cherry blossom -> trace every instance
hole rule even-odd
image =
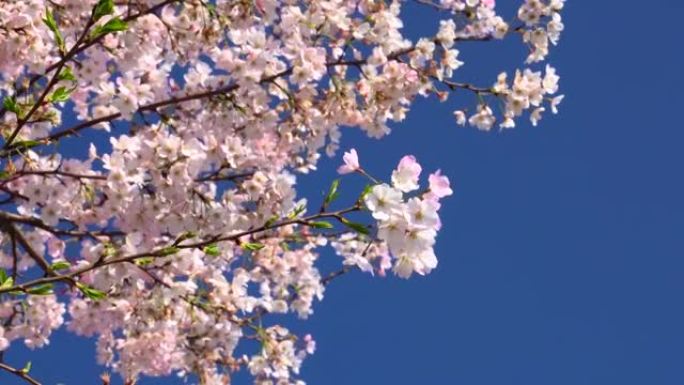
[[[347,174],[355,171],[360,169],[359,158],[358,160],[358,155],[355,149],[351,149],[349,152],[345,152],[343,158],[344,164],[337,169],[338,173],[343,174]]]
[[[398,189],[403,192],[409,192],[415,190],[419,187],[417,183],[422,170],[421,166],[417,162],[414,156],[408,155],[401,159],[397,168],[392,174],[392,184]]]

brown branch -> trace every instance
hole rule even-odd
[[[77,179],[105,180],[108,178],[104,175],[94,174],[89,175],[83,174],[79,174],[68,172],[58,170],[25,170],[19,171],[14,174],[8,178],[2,180],[1,185],[5,185],[8,183],[26,176],[36,175],[37,176],[62,176]]]
[[[12,276],[13,282],[17,282],[18,274],[18,262],[19,258],[18,253],[16,240],[14,236],[11,236],[11,247],[13,259],[12,262]]]
[[[129,16],[122,19],[123,21],[128,23],[148,14],[155,12],[161,8],[169,4],[184,0],[166,0],[149,8],[145,10]],[[101,34],[97,38],[90,40],[80,48],[76,50],[76,54],[84,51],[90,47],[100,42],[107,34]],[[46,73],[50,72],[59,66],[60,63],[65,62],[64,58],[63,60],[50,66],[46,69]]]
[[[12,202],[14,199],[19,198],[29,202],[29,198],[21,194],[11,190],[1,185],[0,186],[0,191],[2,191],[8,195],[9,195],[9,198],[2,201],[0,204],[6,204]]]
[[[169,99],[144,105],[137,109],[135,113],[150,111],[154,111],[161,107],[204,98],[216,96],[233,92],[239,89],[239,84],[234,84],[212,90],[177,97],[173,97]],[[46,143],[50,143],[70,135],[75,134],[82,130],[100,123],[110,122],[121,117],[121,113],[115,113],[80,123],[72,127],[50,135],[43,138],[36,139],[37,142]],[[326,63],[327,67],[344,66],[360,66],[366,63],[368,59],[352,60],[340,60]],[[265,77],[258,82],[261,84],[270,83],[281,77],[291,74],[293,70],[291,67],[276,74]],[[414,51],[416,47],[412,46],[388,55],[388,60],[394,60],[401,61],[400,57]],[[14,148],[10,147],[0,152],[0,157],[7,157]],[[456,82],[452,84],[456,87]]]
[[[107,180],[107,176],[99,174],[79,174],[57,170],[28,170],[26,171],[21,171],[2,181],[0,185],[4,185],[10,182],[21,178],[25,176],[37,175],[38,176],[62,176],[77,179]],[[216,172],[194,180],[197,182],[218,181],[230,181],[251,176],[255,173],[253,171],[222,175],[220,173],[221,169]]]
[[[107,231],[103,230],[99,231],[86,231],[64,230],[48,225],[39,219],[34,217],[22,216],[2,211],[0,211],[0,220],[32,226],[49,232],[57,236],[64,236],[82,238],[88,237],[96,239],[101,236],[110,237],[122,236],[126,234],[119,231]]]
[[[233,312],[229,311],[228,308],[223,305],[217,305],[198,302],[197,299],[187,295],[178,295],[177,297],[191,306],[206,312],[209,310],[216,311],[222,311],[228,313],[230,316],[230,321],[237,325],[243,326],[244,322],[234,316]],[[129,262],[143,272],[156,283],[161,285],[171,290],[175,288],[147,269],[132,262]]]
[[[233,92],[239,89],[240,85],[236,83],[216,89],[183,96],[174,97],[165,100],[144,105],[138,108],[135,113],[150,111],[154,111],[161,107],[204,98],[216,96]],[[47,136],[42,138],[35,139],[35,141],[46,144],[59,140],[63,137],[75,134],[85,129],[100,123],[110,122],[121,117],[121,113],[115,113],[80,123],[74,126]],[[339,60],[327,63],[327,67],[344,66],[359,66],[366,63],[366,59],[359,60]],[[263,78],[258,82],[261,84],[270,83],[281,77],[286,76],[292,73],[293,69],[290,67],[278,73]],[[397,60],[398,58],[415,50],[415,47],[409,47],[398,51],[388,56],[388,60]],[[5,158],[12,155],[13,151],[17,149],[16,146],[6,146],[0,153],[0,158]]]
[[[196,179],[196,182],[219,181],[233,181],[242,178],[246,178],[254,175],[253,170],[252,172],[234,173],[236,174],[221,175],[219,172]]]
[[[14,286],[0,289],[0,294],[8,292],[26,292],[33,287],[46,284],[63,281],[73,282],[75,278],[83,274],[98,268],[110,265],[131,262],[143,258],[151,257],[156,258],[169,256],[168,247],[163,247],[152,251],[139,253],[108,259],[103,259],[99,260],[92,265],[84,266],[67,274],[59,275],[54,273],[49,276],[33,280]],[[198,249],[218,242],[231,241],[236,241],[243,237],[254,234],[296,224],[308,226],[309,222],[325,218],[332,218],[342,221],[344,214],[360,210],[360,206],[356,205],[349,208],[333,212],[321,213],[302,218],[288,219],[269,225],[265,225],[252,229],[228,235],[219,235],[211,237],[202,241],[188,244],[176,244],[172,247],[179,249]]]
[[[407,65],[416,72],[428,77],[439,83],[443,84],[452,91],[459,89],[464,89],[475,93],[479,95],[494,95],[498,96],[501,94],[493,90],[493,88],[479,87],[469,83],[457,82],[451,80],[445,79],[441,79],[433,74],[429,73],[422,69],[416,68],[410,64],[398,59],[401,62]]]
[[[342,269],[332,272],[325,277],[321,279],[321,284],[325,286],[327,286],[330,282],[336,278],[345,274],[352,270],[354,268],[350,265],[345,265]]]
[[[17,376],[27,382],[33,385],[41,385],[41,383],[32,377],[28,375],[28,374],[25,370],[21,369],[17,369],[6,364],[2,363],[0,363],[0,369],[1,369]]]
[[[95,21],[91,14],[85,27],[74,45],[55,66],[55,72],[50,80],[37,100],[29,111],[24,117],[18,118],[16,127],[5,142],[4,148],[9,148],[24,126],[29,121],[32,116],[42,105],[51,89],[56,85],[59,80],[59,75],[62,69],[66,64],[70,60],[77,54],[79,45],[81,45]]]
[[[7,233],[17,241],[18,243],[27,253],[41,268],[48,275],[54,275],[54,272],[51,268],[47,261],[40,255],[36,252],[23,235],[11,222],[6,222],[1,224]]]

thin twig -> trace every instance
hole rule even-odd
[[[13,374],[19,377],[25,381],[33,385],[41,385],[41,383],[32,377],[28,375],[28,373],[22,369],[17,369],[6,364],[2,363],[0,363],[0,369],[1,369],[8,372]]]

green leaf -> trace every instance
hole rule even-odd
[[[289,219],[293,219],[295,218],[305,211],[306,207],[302,204],[297,206],[296,206],[294,210],[289,214],[288,213],[288,217]]]
[[[4,170],[1,170],[0,173],[0,180],[7,178],[11,175],[10,173]]]
[[[151,264],[154,260],[154,258],[150,257],[142,257],[144,258],[139,258],[134,260],[134,263],[138,266],[145,266]]]
[[[13,278],[5,276],[5,277],[0,285],[0,289],[5,289],[10,288],[13,286],[14,282]]]
[[[181,250],[177,247],[173,246],[170,246],[160,250],[159,251],[157,254],[157,255],[164,256],[172,255],[177,253]]]
[[[77,80],[71,69],[67,66],[64,66],[64,67],[58,76],[58,80],[75,81]]]
[[[52,94],[48,99],[49,101],[54,102],[64,102],[68,101],[71,93],[74,89],[68,89],[65,87],[58,87]]]
[[[43,21],[46,25],[53,33],[56,42],[61,52],[65,52],[64,40],[58,28],[57,24],[51,11],[47,7],[45,11],[46,15]]]
[[[71,267],[71,264],[67,261],[59,261],[54,263],[49,267],[53,270],[62,270],[67,269]]]
[[[324,201],[324,205],[327,206],[339,196],[338,189],[340,183],[340,179],[335,179],[332,183],[326,196]]]
[[[213,256],[215,257],[220,255],[220,250],[217,244],[211,244],[203,248],[204,253],[208,255]]]
[[[260,243],[244,243],[240,245],[244,250],[255,251],[257,251],[265,247],[266,246]]]
[[[46,14],[44,19],[43,20],[43,21],[49,29],[53,31],[57,29],[58,29],[57,24],[52,13],[49,8],[46,8],[45,11]]]
[[[117,17],[109,20],[104,25],[98,26],[93,30],[91,34],[91,38],[94,39],[99,37],[105,34],[110,33],[124,31],[127,29],[127,23]]]
[[[97,301],[106,298],[106,293],[102,291],[92,288],[82,283],[79,282],[76,284],[79,290],[88,298]]]
[[[93,20],[97,21],[102,17],[106,15],[112,14],[114,11],[114,5],[113,0],[100,0],[94,9],[93,14]]]
[[[269,228],[270,227],[274,224],[279,220],[279,217],[275,215],[268,219],[268,220],[264,225],[265,228]]]
[[[326,221],[318,221],[314,222],[308,222],[308,225],[311,227],[316,228],[320,228],[329,229],[334,227],[332,224]]]
[[[350,221],[346,218],[342,218],[341,221],[344,225],[354,230],[359,233],[367,235],[369,234],[369,231],[367,227],[362,224]]]
[[[186,240],[189,239],[195,238],[197,235],[197,233],[190,231],[189,231],[182,234],[178,237],[174,243],[177,245]]]
[[[3,108],[8,111],[12,112],[18,115],[20,114],[20,108],[16,101],[16,98],[13,96],[8,96],[4,98],[3,103]]]
[[[34,295],[48,295],[53,293],[53,285],[50,283],[46,284],[44,284],[27,290],[27,294]]]
[[[366,185],[364,189],[360,195],[358,199],[359,202],[363,201],[364,199],[371,191],[376,185],[372,184],[368,184],[370,185]]]
[[[205,7],[211,17],[215,17],[217,16],[216,7],[212,4],[206,3],[208,4],[204,4]]]
[[[21,371],[24,374],[28,374],[32,367],[32,362],[30,361],[29,360]]]
[[[17,148],[28,149],[37,146],[41,144],[41,142],[33,140],[26,140],[22,141],[15,141],[12,145],[12,147]]]
[[[103,246],[103,257],[109,257],[117,254],[117,250],[114,245],[110,242],[106,242]]]

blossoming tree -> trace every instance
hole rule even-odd
[[[556,70],[542,63],[563,29],[560,13],[564,0],[519,0],[520,10],[507,21],[496,13],[494,0],[414,0],[435,13],[434,35],[411,40],[402,35],[402,0],[25,0],[0,2],[0,350],[3,358],[20,342],[33,349],[47,345],[53,331],[64,326],[77,335],[97,338],[97,359],[130,385],[147,376],[181,375],[206,385],[228,384],[234,371],[249,371],[257,384],[304,384],[297,374],[303,359],[315,349],[311,335],[296,336],[269,316],[287,312],[306,319],[330,281],[353,270],[377,276],[390,272],[402,278],[427,274],[438,265],[433,247],[439,226],[440,199],[452,194],[448,179],[436,170],[421,187],[421,166],[413,156],[404,156],[388,179],[368,175],[355,150],[346,151],[340,175],[367,179],[369,186],[349,202],[338,198],[339,180],[332,182],[327,196],[307,200],[296,195],[295,174],[314,171],[321,153],[336,154],[343,129],[360,129],[375,139],[388,134],[393,123],[403,120],[416,96],[446,101],[451,91],[473,93],[473,105],[455,106],[455,122],[485,130],[513,127],[521,115],[536,124],[547,109],[555,113],[559,101]],[[529,49],[528,61],[509,79],[505,72],[488,85],[457,82],[461,42],[519,38]],[[340,269],[329,275],[320,274],[316,261],[327,246],[340,257]],[[0,369],[32,384],[40,384],[29,369],[10,366],[3,360]],[[65,140],[89,149],[86,156],[75,157]],[[109,143],[93,141],[91,132],[109,136]],[[253,350],[239,348],[252,342]]]

